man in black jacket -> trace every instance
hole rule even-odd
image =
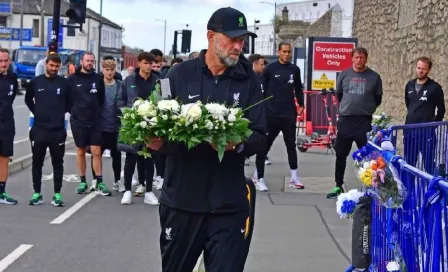
[[[17,200],[13,199],[5,190],[8,174],[8,166],[10,161],[9,158],[13,156],[15,131],[15,123],[14,118],[13,105],[18,89],[17,75],[7,70],[10,63],[9,50],[0,47],[0,204],[17,204]]]
[[[445,108],[444,93],[441,86],[435,81],[428,77],[433,64],[431,59],[427,57],[421,57],[417,59],[416,70],[416,78],[407,83],[405,89],[405,104],[407,109],[406,124],[410,124],[442,121],[446,110]],[[434,159],[436,146],[437,142],[436,133],[433,128],[417,129],[404,130],[404,148],[405,160],[411,165],[415,166],[417,162],[419,152],[422,152],[425,170],[432,175],[434,174],[435,163]]]
[[[155,88],[155,85],[160,76],[158,72],[152,70],[152,65],[155,61],[155,56],[147,52],[143,52],[138,55],[138,67],[133,74],[129,75],[123,82],[121,90],[119,94],[117,103],[119,108],[126,107],[131,107],[137,98],[148,99]],[[138,180],[140,184],[139,184],[134,194],[136,196],[145,196],[144,203],[151,205],[158,205],[159,203],[157,198],[152,191],[154,171],[154,162],[153,158],[146,158],[133,152],[126,152],[126,156],[124,168],[124,181],[125,191],[120,204],[128,205],[132,203],[132,192],[131,194],[132,178],[137,164]]]
[[[73,101],[73,106],[70,120],[73,136],[77,149],[77,163],[81,181],[79,185],[76,189],[76,194],[83,194],[88,192],[88,185],[86,179],[86,152],[88,146],[93,156],[93,168],[97,176],[92,178],[97,181],[97,190],[103,195],[110,195],[110,192],[103,182],[102,173],[102,161],[101,146],[103,142],[102,135],[102,131],[99,122],[105,95],[105,85],[102,77],[94,71],[95,55],[90,52],[85,52],[81,59],[81,67],[72,75],[68,78],[70,84]]]
[[[221,163],[218,159],[217,153],[212,144],[204,143],[189,150],[185,145],[169,143],[165,140],[152,139],[150,149],[159,151],[167,155],[165,180],[160,198],[160,211],[161,231],[160,242],[163,272],[175,272],[192,271],[202,251],[204,251],[206,271],[242,272],[246,261],[251,225],[247,185],[244,173],[244,159],[262,151],[265,144],[266,126],[264,105],[257,105],[246,111],[245,116],[251,121],[250,128],[253,133],[247,141],[242,143],[229,143]],[[242,108],[246,108],[262,100],[262,94],[259,82],[250,62],[241,55],[246,35],[252,35],[247,29],[247,22],[243,13],[232,8],[221,8],[212,15],[207,26],[208,49],[201,51],[199,58],[178,64],[171,69],[168,75],[172,96],[177,98],[183,103],[193,103],[197,101],[224,103],[228,105],[236,103]]]
[[[280,132],[282,132],[287,152],[291,176],[289,186],[296,189],[304,189],[304,185],[300,181],[297,173],[298,167],[296,147],[296,122],[297,112],[294,97],[296,97],[302,110],[304,106],[303,89],[299,68],[295,64],[291,63],[291,54],[292,48],[290,44],[283,42],[279,44],[278,51],[279,56],[278,61],[267,66],[263,75],[263,86],[266,96],[274,96],[267,103],[267,121],[268,133],[266,143],[266,148],[262,154],[256,156],[256,165],[257,173],[254,180],[257,188],[267,189],[264,178],[265,166],[265,158]]]
[[[34,124],[30,131],[30,138],[33,156],[32,169],[32,174],[34,193],[29,203],[31,205],[38,205],[44,202],[41,192],[42,169],[44,162],[47,148],[49,148],[53,165],[54,181],[54,195],[52,201],[53,206],[63,206],[64,204],[61,193],[64,167],[63,167],[65,148],[65,141],[67,135],[65,125],[65,114],[70,111],[72,105],[71,100],[70,87],[67,79],[58,75],[61,62],[60,56],[55,54],[49,54],[46,59],[45,73],[32,79],[27,87],[25,98],[25,102],[29,109],[34,114]]]

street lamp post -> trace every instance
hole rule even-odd
[[[166,53],[166,40],[167,24],[167,20],[156,19],[156,21],[164,22],[164,47],[163,52],[165,56]]]
[[[277,54],[276,53],[276,37],[275,28],[276,20],[276,16],[277,6],[275,1],[274,3],[270,2],[260,1],[260,3],[267,4],[274,6],[274,21],[273,28],[274,26],[273,41],[273,55]]]

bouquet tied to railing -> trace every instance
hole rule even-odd
[[[371,141],[375,135],[379,132],[389,127],[392,121],[392,118],[383,111],[379,109],[378,108],[374,114],[373,113],[372,120],[372,124],[371,122],[372,130],[366,134]]]
[[[376,197],[380,204],[388,208],[401,208],[407,196],[407,191],[400,178],[397,170],[387,159],[386,152],[393,152],[391,151],[385,151],[382,153],[375,151],[370,151],[365,147],[353,152],[354,166],[354,170],[356,175],[368,193]]]

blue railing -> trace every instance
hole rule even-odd
[[[407,197],[401,209],[387,209],[375,200],[372,206],[371,266],[370,271],[382,272],[389,271],[405,271],[444,272],[448,271],[447,259],[448,247],[448,230],[445,226],[445,222],[448,222],[448,214],[446,197],[448,193],[448,182],[444,181],[446,160],[448,122],[439,122],[414,125],[395,126],[381,133],[383,138],[390,136],[393,144],[397,146],[399,134],[403,135],[403,147],[404,157],[397,156],[394,151],[387,151],[380,148],[381,142],[368,142],[366,148],[368,152],[378,152],[398,171],[400,180],[407,189]],[[394,266],[394,262],[398,263],[401,270],[389,270]]]

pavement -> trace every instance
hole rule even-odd
[[[1,206],[0,239],[0,272],[52,272],[56,271],[73,272],[77,271],[114,272],[130,271],[135,272],[161,272],[161,261],[158,241],[160,230],[157,206],[143,205],[143,198],[134,197],[132,205],[126,206],[120,204],[121,194],[115,193],[110,197],[105,197],[94,194],[76,195],[74,191],[77,184],[75,149],[68,149],[65,158],[65,170],[63,190],[65,207],[54,207],[50,204],[52,193],[51,164],[48,158],[44,167],[43,194],[45,203],[40,206],[29,206],[28,201],[32,194],[31,174],[30,167],[11,175],[6,190],[20,202],[17,206]],[[299,174],[303,183],[308,187],[304,190],[293,190],[285,186],[285,179],[289,172],[283,140],[278,138],[269,154],[272,164],[266,167],[266,178],[270,192],[257,192],[257,198],[254,235],[245,271],[252,272],[335,271],[345,271],[350,262],[351,248],[351,222],[339,219],[335,209],[335,200],[327,200],[324,195],[333,187],[334,157],[331,153],[326,155],[323,149],[309,150],[305,153],[299,153]],[[106,183],[111,187],[112,183],[111,158],[104,158],[104,176]],[[353,173],[350,167],[347,167],[347,187],[358,186]],[[246,170],[248,175],[252,175],[254,162]],[[92,178],[88,169],[88,181]]]

